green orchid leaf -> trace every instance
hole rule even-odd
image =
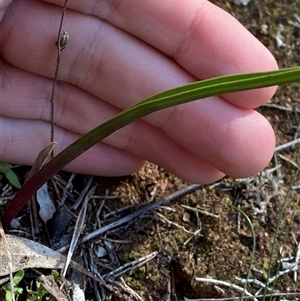
[[[4,229],[6,229],[11,221],[19,211],[36,191],[48,180],[65,166],[91,147],[117,130],[149,114],[166,108],[215,95],[221,95],[226,93],[254,89],[300,81],[300,67],[295,67],[273,71],[223,76],[193,83],[157,94],[146,99],[125,110],[113,118],[95,128],[70,145],[50,161],[26,182],[16,195],[6,210],[2,219]]]

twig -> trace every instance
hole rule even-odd
[[[147,262],[153,259],[157,256],[158,252],[157,253],[156,251],[152,253],[133,261],[125,264],[119,267],[115,270],[106,275],[103,276],[104,280],[105,279],[111,280],[108,278],[116,278],[124,274],[129,271],[131,271],[143,265]]]
[[[194,212],[198,212],[204,215],[209,216],[215,218],[219,218],[219,216],[206,211],[196,207],[193,207],[185,205],[182,205],[180,206],[186,209]]]
[[[124,289],[127,293],[128,294],[133,296],[136,300],[140,301],[144,301],[144,299],[141,299],[143,298],[139,295],[132,289],[128,286],[122,277],[121,278],[120,280],[123,287],[123,291]]]
[[[278,152],[283,150],[284,149],[288,148],[295,145],[296,144],[300,143],[300,138],[293,140],[287,143],[280,145],[275,148],[274,152]]]
[[[294,111],[291,109],[293,108],[287,107],[286,107],[279,105],[271,103],[266,103],[268,104],[264,104],[263,107],[267,107],[276,109],[285,111],[290,112]]]
[[[85,266],[88,267],[89,267],[90,271],[96,275],[104,281],[102,277],[98,272],[96,266],[94,262],[94,253],[93,251],[94,247],[94,243],[92,243],[90,247],[91,248],[88,248],[87,252],[84,252],[83,257],[85,262]],[[102,301],[104,298],[105,300],[105,292],[101,286],[99,289],[99,286],[95,280],[91,279],[93,288],[94,288],[94,294],[97,300],[98,301]],[[100,288],[101,290],[101,295],[100,292]],[[101,296],[102,294],[102,298]]]
[[[240,297],[236,297],[218,298],[207,298],[195,299],[191,299],[184,297],[184,301],[227,301],[240,300]],[[286,296],[288,295],[291,296],[300,296],[300,293],[276,293],[272,294],[268,294],[255,296],[244,296],[244,299],[254,299],[256,296],[256,298],[267,297]],[[285,300],[284,298],[283,300]]]
[[[196,278],[194,279],[198,282],[207,282],[219,285],[227,286],[228,287],[244,293],[246,295],[251,297],[256,301],[258,301],[258,299],[253,296],[253,295],[243,288],[231,283],[219,280],[214,279],[202,278]]]
[[[61,274],[64,278],[67,271],[68,267],[78,242],[78,240],[82,231],[83,225],[84,225],[87,207],[87,204],[90,199],[93,195],[97,187],[97,185],[93,187],[92,187],[85,198],[84,202],[81,209],[76,221],[75,227],[70,245],[68,253],[66,258],[66,262]]]
[[[300,167],[297,163],[290,159],[285,156],[282,155],[278,153],[276,155],[280,157],[282,159],[289,163],[295,167],[298,168]]]
[[[88,192],[93,180],[93,177],[91,176],[87,176],[85,180],[84,187],[78,198],[75,202],[71,207],[71,210],[77,210],[82,201],[83,201],[84,197],[87,193]]]
[[[72,190],[73,188],[73,184],[72,182],[76,175],[77,174],[71,174],[71,175],[66,184],[63,190],[62,198],[61,199],[59,203],[60,203],[59,206],[63,206],[68,196],[68,192]]]
[[[295,270],[294,273],[294,277],[293,279],[296,284],[297,280],[297,277],[298,279],[297,272],[299,270],[300,266],[300,242],[298,243],[297,252],[295,258],[295,265],[299,266],[297,267],[299,268]]]
[[[103,234],[109,231],[127,223],[137,218],[142,216],[146,213],[152,210],[156,209],[162,205],[164,205],[172,200],[176,198],[181,197],[198,189],[202,186],[201,185],[195,184],[193,184],[176,192],[171,194],[165,198],[159,200],[159,201],[148,204],[134,212],[118,220],[100,228],[86,235],[81,239],[79,243],[83,243],[94,238]],[[63,252],[67,250],[68,246],[64,246],[57,251],[62,252]]]
[[[237,280],[241,282],[242,284],[249,283],[249,284],[251,283],[256,285],[257,286],[261,287],[262,289],[266,288],[268,291],[272,292],[272,288],[267,287],[266,286],[266,284],[261,281],[260,281],[257,279],[244,279],[239,277],[235,277],[236,279]],[[257,294],[256,292],[255,297]]]
[[[193,234],[195,233],[186,229],[185,228],[185,227],[180,225],[176,223],[171,221],[161,214],[157,212],[155,212],[156,217],[157,216],[165,222],[170,225],[172,225],[180,229],[189,234],[195,235]]]
[[[201,232],[202,228],[201,226],[200,228],[196,230],[196,231],[191,234],[193,235],[189,237],[183,244],[184,246],[188,244],[193,238],[199,235],[200,236],[201,236]]]

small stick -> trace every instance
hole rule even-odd
[[[154,210],[176,198],[181,197],[194,191],[200,188],[202,186],[197,184],[193,184],[180,190],[175,192],[164,198],[146,205],[142,207],[136,211],[118,220],[100,228],[90,233],[83,236],[79,243],[80,244],[95,238],[107,232],[125,224],[135,219],[140,217],[150,211]],[[59,249],[58,252],[63,252],[67,250],[68,244]]]
[[[275,148],[274,152],[278,152],[282,150],[290,147],[295,145],[296,144],[300,143],[300,138],[293,140],[287,143],[280,145]]]
[[[123,265],[112,271],[108,274],[102,277],[108,279],[112,277],[116,278],[124,274],[129,271],[132,271],[137,268],[143,265],[149,261],[153,259],[157,256],[158,252],[155,251],[155,252],[149,254],[143,257],[138,259],[131,262],[126,263]]]
[[[243,288],[231,283],[224,281],[212,279],[206,278],[197,278],[199,277],[195,278],[195,281],[200,282],[205,282],[212,283],[216,285],[221,285],[226,286],[230,288],[234,289],[238,291],[243,292],[248,296],[252,298],[254,299],[252,300],[258,301],[258,299],[253,296],[253,295]]]

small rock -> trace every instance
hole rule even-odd
[[[190,214],[186,212],[183,214],[183,221],[189,223],[190,223]]]
[[[244,6],[247,6],[251,1],[252,0],[234,0],[233,2],[238,5],[242,5],[241,4]]]

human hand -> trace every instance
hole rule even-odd
[[[85,1],[69,0],[63,27],[70,35],[70,41],[62,53],[55,100],[55,139],[58,143],[55,152],[59,151],[89,130],[114,116],[122,110],[153,94],[194,81],[226,74],[271,70],[278,68],[275,60],[265,47],[231,16],[205,0],[182,1],[178,0],[122,0],[118,1],[98,0]],[[156,112],[116,132],[72,162],[66,170],[97,175],[114,176],[129,174],[139,169],[146,160],[153,162],[182,178],[190,182],[208,183],[218,180],[226,174],[235,177],[245,177],[256,173],[266,165],[272,156],[275,144],[274,133],[268,121],[253,109],[267,101],[274,94],[276,87],[216,96]],[[57,53],[55,42],[61,15],[62,1],[50,0],[52,4],[41,1],[25,0],[14,0],[7,10],[1,23],[1,79],[2,87],[0,123],[2,123],[0,161],[30,165],[43,147],[50,142],[50,100]]]
[[[2,21],[2,19],[8,6],[9,6],[12,1],[13,0],[1,0],[0,5],[0,21]]]

